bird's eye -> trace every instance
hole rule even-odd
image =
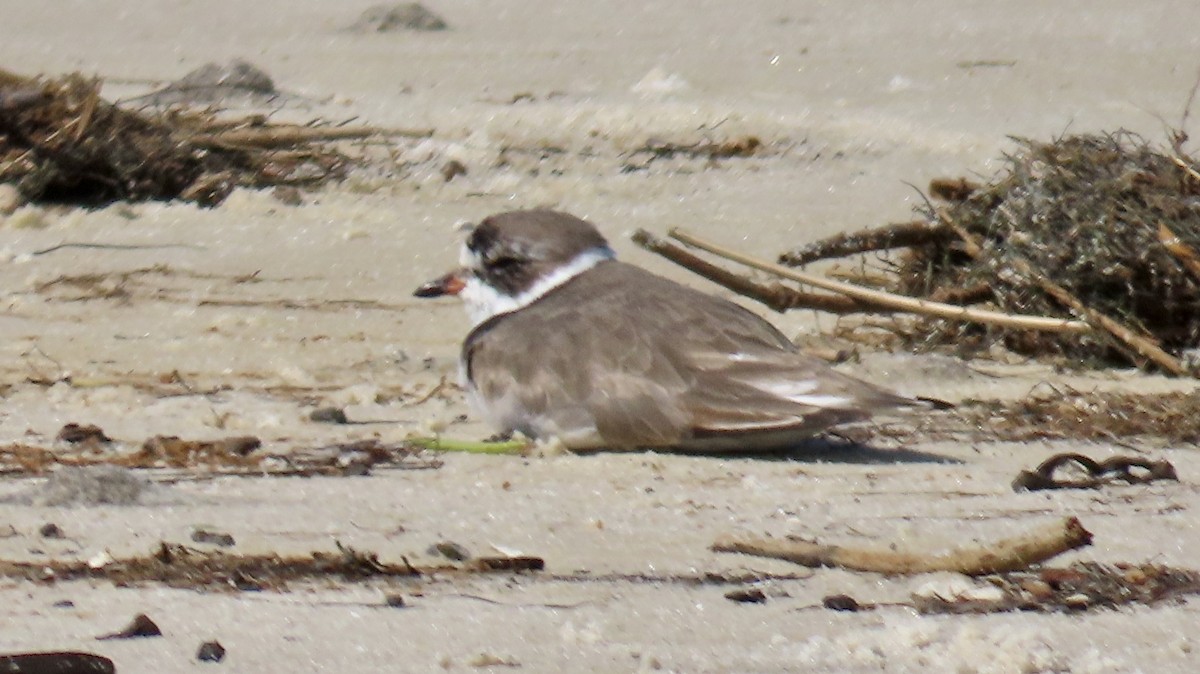
[[[488,267],[499,270],[510,269],[520,264],[521,263],[521,259],[515,256],[509,255],[503,255],[494,258],[488,261]]]

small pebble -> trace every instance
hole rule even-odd
[[[303,205],[304,201],[303,197],[299,189],[293,186],[276,186],[272,192],[273,197],[282,204],[290,206],[298,206]]]
[[[766,596],[759,588],[739,588],[726,593],[725,598],[737,603],[764,603],[768,600]]]
[[[417,2],[409,2],[390,5],[375,5],[365,10],[354,24],[349,27],[349,31],[361,33],[383,33],[403,30],[430,31],[444,30],[448,27],[444,19]]]
[[[163,636],[161,630],[154,621],[145,614],[138,614],[128,626],[117,632],[97,637],[98,640],[128,639],[133,638]]]
[[[461,562],[470,559],[471,555],[467,548],[459,544],[449,541],[442,541],[435,544],[428,550],[429,554],[439,555],[451,560]]]
[[[224,532],[219,532],[202,529],[197,529],[192,532],[191,537],[193,542],[216,545],[222,547],[230,547],[235,545],[236,541],[232,535]]]
[[[197,652],[196,658],[200,661],[218,663],[222,661],[226,652],[225,648],[217,641],[213,640],[202,643]]]
[[[346,414],[342,408],[334,407],[324,407],[313,410],[309,415],[309,419],[314,422],[336,424],[347,424],[349,420]]]
[[[863,607],[852,597],[845,594],[828,595],[822,599],[822,603],[825,608],[836,611],[855,612],[860,611]]]
[[[461,175],[466,175],[468,172],[467,167],[461,162],[452,158],[443,165],[440,172],[446,182],[450,182],[455,178]]]

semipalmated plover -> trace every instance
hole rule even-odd
[[[557,438],[569,449],[676,449],[694,451],[729,451],[785,448],[837,424],[864,419],[877,411],[923,404],[835,371],[822,361],[803,353],[769,322],[735,303],[692,289],[618,260],[594,225],[568,214],[543,209],[495,214],[471,228],[462,251],[461,268],[417,288],[416,297],[461,296],[474,325],[460,351],[463,385],[474,408],[502,431],[516,431],[535,439]]]

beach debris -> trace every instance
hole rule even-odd
[[[1120,391],[1079,391],[1069,387],[1044,385],[1015,400],[976,401],[958,406],[957,413],[968,425],[979,428],[999,440],[1021,442],[1049,439],[1066,439],[1111,441],[1136,437],[1158,437],[1170,443],[1189,444],[1200,443],[1200,390],[1144,394]]]
[[[343,408],[330,406],[318,408],[309,413],[309,420],[319,423],[338,424],[348,424],[349,420]]]
[[[20,444],[0,445],[0,469],[10,474],[42,474],[68,467],[72,469],[107,466],[119,470],[165,468],[202,469],[206,475],[280,476],[351,476],[367,474],[374,466],[385,465],[399,469],[420,470],[439,468],[443,462],[422,456],[422,449],[407,442],[388,444],[372,439],[316,448],[300,447],[278,454],[267,453],[254,448],[258,440],[252,436],[241,436],[212,441],[190,441],[171,436],[157,436],[150,439],[135,451],[116,451],[97,454],[86,445],[72,445],[73,452]],[[41,490],[52,489],[54,498],[65,498],[56,480]],[[47,497],[35,494],[21,498],[33,502]]]
[[[669,236],[687,245],[703,250],[720,257],[803,284],[840,294],[872,305],[884,312],[905,312],[928,317],[1041,331],[1079,333],[1089,331],[1087,323],[1081,321],[1034,315],[1020,315],[962,306],[883,291],[792,269],[734,251],[678,229],[669,231]]]
[[[71,444],[87,443],[98,444],[110,444],[113,440],[108,437],[100,427],[91,424],[83,425],[71,422],[64,425],[56,435],[56,439]]]
[[[1081,454],[1069,452],[1056,454],[1048,458],[1031,471],[1023,469],[1012,483],[1013,490],[1018,492],[1057,489],[1093,489],[1118,482],[1130,484],[1143,484],[1160,480],[1179,481],[1174,465],[1164,460],[1157,461],[1138,457],[1116,456],[1100,461]],[[1083,478],[1056,477],[1055,473],[1066,467],[1073,467],[1086,473]]]
[[[343,476],[359,476],[368,475],[375,466],[384,465],[400,465],[406,457],[412,454],[405,445],[392,445],[386,444],[373,438],[324,447],[312,453],[313,461],[324,455],[323,464],[328,474]]]
[[[470,658],[465,661],[465,665],[475,668],[507,667],[516,668],[521,666],[520,662],[511,657],[506,657],[484,652],[481,652]]]
[[[113,661],[106,657],[89,653],[64,651],[15,654],[0,654],[0,672],[7,674],[115,674],[116,670]]]
[[[65,535],[62,529],[56,524],[51,522],[43,525],[39,528],[39,535],[44,538],[58,539],[63,538]]]
[[[439,31],[448,29],[448,25],[444,19],[421,4],[414,2],[374,5],[363,11],[359,17],[347,30],[359,33],[381,33],[401,31]]]
[[[405,608],[407,605],[404,596],[398,593],[389,593],[384,596],[384,600],[383,602],[384,606],[391,608]]]
[[[525,555],[517,556],[489,556],[472,558],[462,567],[467,570],[481,572],[511,572],[542,571],[545,567],[545,561],[540,557]]]
[[[232,535],[224,532],[214,531],[203,528],[196,528],[191,535],[191,541],[198,543],[215,545],[221,547],[231,547],[235,545],[236,541]]]
[[[96,637],[97,640],[108,640],[138,638],[153,637],[162,636],[162,631],[154,621],[145,614],[138,614],[126,627],[116,632]]]
[[[440,172],[445,182],[450,182],[457,177],[469,173],[466,165],[455,159],[450,159],[441,167]]]
[[[869,607],[861,605],[858,601],[849,595],[843,594],[835,594],[823,597],[822,602],[823,607],[830,610],[846,612],[857,612]]]
[[[898,443],[925,441],[955,441],[1024,442],[1054,440],[1092,441],[1127,443],[1136,438],[1144,443],[1163,447],[1200,442],[1200,390],[1144,393],[1132,391],[1080,391],[1068,386],[1042,383],[1019,398],[998,400],[963,400],[948,412],[926,415],[910,424],[875,424],[839,430],[839,435],[863,444],[881,438]]]
[[[715,255],[801,284],[832,292],[834,297],[805,298],[724,274],[728,287],[779,310],[802,307],[849,312],[888,314],[888,321],[863,321],[864,340],[889,332],[893,343],[919,349],[948,348],[965,355],[985,354],[998,342],[1011,351],[1075,366],[1135,365],[1180,376],[1198,373],[1185,362],[1186,352],[1200,342],[1200,180],[1197,162],[1183,153],[1181,137],[1168,148],[1156,148],[1138,135],[1122,132],[1068,136],[1045,142],[1019,138],[1001,173],[985,184],[964,178],[933,180],[928,191],[943,203],[924,205],[917,220],[836,236],[783,253],[780,267],[685,235],[673,237]],[[787,268],[854,255],[861,283],[840,282]],[[880,279],[885,287],[867,287]]]
[[[966,594],[942,596],[932,592],[913,597],[913,607],[923,614],[954,613],[989,613],[1005,611],[1069,612],[1134,605],[1152,605],[1187,595],[1200,593],[1200,572],[1179,569],[1153,564],[1103,564],[1092,562],[1077,562],[1067,567],[1015,572],[979,577]],[[971,594],[976,594],[985,600],[970,599]]]
[[[749,587],[751,588],[740,588],[729,591],[724,594],[725,598],[736,603],[754,603],[759,604],[764,603],[768,600],[765,594],[760,588]]]
[[[285,556],[274,554],[243,555],[217,550],[206,551],[186,546],[162,542],[152,554],[127,558],[117,558],[96,569],[79,560],[56,560],[37,562],[0,560],[0,576],[42,582],[87,579],[103,579],[122,586],[152,582],[175,588],[248,591],[285,590],[291,582],[325,579],[356,581],[378,578],[419,576],[422,571],[405,562],[394,564],[381,563],[375,553],[361,552],[339,544],[336,552],[314,552],[307,555]]]
[[[101,80],[75,73],[53,78],[26,77],[0,69],[0,182],[16,186],[21,202],[100,206],[117,201],[168,200],[183,199],[204,206],[217,206],[237,186],[262,188],[283,185],[315,185],[343,177],[353,160],[333,146],[335,141],[398,136],[426,137],[431,132],[313,124],[305,125],[274,123],[261,114],[229,119],[209,110],[170,109],[162,112],[128,109],[100,97]],[[247,81],[255,79],[245,70]]]
[[[439,555],[453,561],[463,562],[471,558],[471,554],[465,546],[451,541],[441,541],[432,545],[427,551],[431,555]]]
[[[761,303],[780,313],[793,308],[808,308],[841,314],[867,311],[873,305],[842,295],[810,293],[797,290],[779,283],[768,284],[755,281],[746,276],[736,274],[703,259],[642,229],[637,229],[632,236],[634,243],[716,283]]]
[[[851,570],[890,574],[912,574],[947,571],[976,576],[1026,569],[1068,551],[1091,545],[1092,536],[1074,516],[1047,526],[987,545],[961,548],[939,554],[891,547],[882,549],[820,544],[795,540],[779,540],[755,537],[724,537],[713,543],[712,550],[719,552],[731,552],[780,559],[810,567],[837,567]]]
[[[975,581],[965,576],[958,575],[947,579],[942,578],[928,582],[911,593],[912,604],[919,612],[932,612],[934,606],[937,612],[990,612],[1007,608],[1008,597],[1002,589],[993,584]]]
[[[227,650],[216,640],[202,642],[197,651],[196,659],[200,661],[207,662],[220,663],[224,658]]]
[[[751,134],[720,139],[705,139],[688,142],[673,141],[655,138],[649,138],[640,146],[627,153],[621,168],[622,172],[630,172],[647,169],[654,161],[679,157],[702,160],[711,165],[719,160],[752,157],[768,149],[760,138]]]
[[[139,453],[139,459],[151,465],[161,465],[177,467],[189,467],[203,464],[218,465],[240,464],[247,465],[256,462],[249,456],[263,444],[256,436],[238,436],[215,440],[185,440],[175,436],[160,436],[152,437],[144,442]]]

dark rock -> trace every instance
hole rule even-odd
[[[128,626],[117,632],[97,637],[97,640],[105,640],[124,639],[162,636],[162,632],[154,621],[144,614],[138,614]]]
[[[726,593],[725,598],[737,603],[764,603],[768,600],[766,596],[759,588],[739,588]]]
[[[192,532],[191,538],[194,542],[215,545],[223,547],[231,547],[235,545],[235,539],[231,534],[203,529],[197,529]]]
[[[448,28],[447,23],[439,16],[417,2],[388,5],[375,5],[365,10],[356,22],[349,27],[349,31],[361,33],[382,33],[406,30],[421,31],[439,31]]]
[[[863,608],[854,598],[844,594],[837,594],[824,597],[822,601],[823,606],[828,609],[837,611],[856,612]]]
[[[342,408],[334,407],[323,407],[313,410],[309,415],[309,419],[315,422],[335,424],[348,424],[348,417]]]
[[[199,648],[196,656],[199,661],[218,663],[222,661],[226,652],[225,648],[217,641],[213,640],[202,643]]]

